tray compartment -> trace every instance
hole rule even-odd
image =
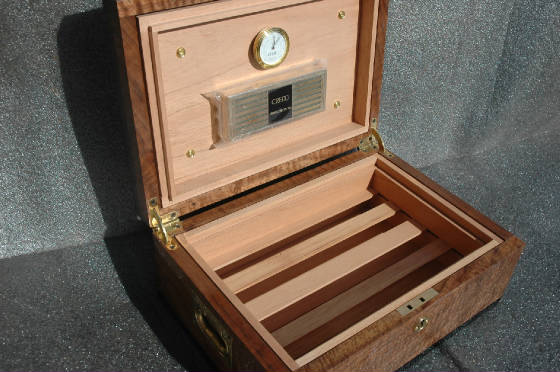
[[[244,309],[260,322],[298,365],[303,365],[330,349],[499,244],[503,241],[381,157],[372,156],[212,222],[183,234],[180,240],[199,254],[224,283],[225,287],[243,303]]]
[[[431,262],[409,275],[387,287],[375,295],[372,296],[347,311],[342,312],[334,318],[287,345],[285,347],[288,352],[297,362],[299,358],[305,358],[306,354],[311,352],[318,347],[346,329],[356,324],[357,319],[362,319],[374,312],[380,310],[384,304],[411,290],[421,281],[426,280],[438,273],[443,267],[436,262]]]
[[[379,260],[369,268],[374,274],[356,285],[282,326],[277,328],[278,324],[270,324],[268,328],[282,345],[288,345],[316,329],[335,319],[341,314],[352,309],[389,286],[395,283],[446,253],[450,249],[445,243],[429,234],[425,234],[422,238],[402,247],[391,256],[386,256],[384,260]]]
[[[335,283],[339,280],[346,280],[370,262],[418,236],[423,232],[423,228],[410,220],[406,220],[385,233],[379,234],[368,240],[306,272],[246,303],[250,311],[261,321],[265,320],[280,311],[308,297],[317,296],[324,293],[322,289],[330,287],[338,287]]]
[[[306,231],[311,237],[307,239],[300,239],[298,243],[292,242],[283,249],[277,249],[275,253],[263,259],[224,278],[227,285],[244,301],[248,301],[284,282],[349,249],[348,240],[356,235],[367,231],[378,230],[384,226],[383,222],[390,220],[394,217],[396,212],[394,208],[378,199],[371,199],[367,204],[375,206],[320,232],[315,233]]]

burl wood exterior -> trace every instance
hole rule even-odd
[[[501,243],[433,286],[439,293],[436,298],[404,316],[394,311],[388,312],[355,334],[316,356],[307,354],[297,362],[291,356],[305,354],[297,349],[308,350],[307,340],[301,338],[283,348],[263,326],[248,314],[244,303],[227,289],[218,275],[225,273],[212,271],[186,249],[168,249],[155,239],[158,270],[161,290],[184,324],[222,370],[314,371],[319,370],[393,370],[403,365],[502,296],[521,253],[523,242],[392,154],[380,154],[383,158],[407,174],[407,179],[398,180],[411,190],[422,185],[482,226]],[[292,160],[162,209],[161,213],[179,211],[183,232],[195,229],[270,198],[366,159],[373,154],[346,153],[356,148],[361,136],[357,136]],[[117,44],[122,51],[124,75],[124,95],[131,105],[128,116],[138,168],[138,185],[141,210],[147,221],[148,200],[158,198],[161,206],[161,194],[157,160],[137,17],[149,13],[209,2],[213,0],[116,0],[114,12],[119,29]],[[369,121],[378,117],[379,110],[388,8],[388,0],[360,0],[360,6],[377,6],[377,16],[372,81],[356,80],[356,92],[371,92]],[[215,344],[195,321],[197,303],[201,303],[232,337],[232,348],[225,358]],[[331,330],[353,323],[348,314],[364,316],[375,311],[375,296],[326,325]],[[400,290],[393,284],[383,289],[378,296],[389,297]],[[358,37],[358,45],[371,45],[371,35],[361,33]],[[428,326],[419,333],[414,330],[421,317],[429,320]],[[442,201],[431,196],[426,202],[436,205]],[[360,116],[367,112],[358,108],[353,114]],[[454,257],[442,256],[437,259],[454,261]],[[320,329],[312,337],[321,339]],[[362,54],[358,58],[373,58]],[[426,272],[426,282],[432,273]],[[356,71],[363,76],[365,71]],[[405,277],[398,282],[409,280]]]

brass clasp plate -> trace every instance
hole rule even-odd
[[[424,305],[424,304],[438,295],[438,292],[432,288],[431,288],[416,297],[408,302],[397,309],[400,315],[404,316],[416,309]],[[426,327],[424,324],[420,330]],[[428,321],[426,319],[426,326]]]
[[[154,198],[149,200],[149,220],[150,226],[158,239],[163,244],[169,249],[172,250],[176,249],[176,245],[173,241],[173,237],[181,228],[181,224],[179,218],[178,213],[174,211],[164,215],[160,215],[157,199]]]

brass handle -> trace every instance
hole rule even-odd
[[[232,339],[225,327],[218,322],[214,317],[202,308],[202,306],[197,306],[195,310],[194,317],[195,322],[203,334],[214,346],[220,357],[226,366],[231,367],[232,361]]]
[[[429,319],[425,318],[420,318],[418,323],[417,324],[414,329],[414,331],[418,333],[424,330],[427,326],[429,322]]]

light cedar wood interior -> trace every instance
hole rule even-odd
[[[377,0],[241,0],[211,3],[139,16],[138,20],[157,161],[163,207],[168,207],[254,174],[356,136],[366,132],[370,113],[378,11]],[[203,95],[244,81],[266,79],[272,75],[296,69],[315,60],[325,61],[328,69],[326,111],[254,135],[233,143],[215,143],[209,102]],[[266,71],[257,70],[251,63],[248,50],[257,32],[271,25],[284,28],[290,36],[290,51],[287,59],[280,67]],[[187,52],[185,58],[176,58],[177,47],[184,47]],[[184,156],[189,148],[197,151],[194,159]],[[338,99],[343,105],[335,110],[333,103]],[[337,17],[342,8],[346,14],[344,20]]]
[[[179,243],[207,267],[253,322],[258,324],[290,360],[287,364],[302,366],[329,350],[498,245],[503,241],[481,225],[382,157],[374,155],[332,172],[197,228],[176,236]]]
[[[265,204],[257,204],[185,233],[185,237],[199,252],[213,269],[219,270],[237,260],[242,259],[275,243],[289,235],[305,229],[317,223],[317,214],[329,218],[353,206],[372,198],[372,194],[367,188],[372,175],[371,167],[367,164],[358,162],[343,169],[338,173],[332,173],[307,183],[304,188],[295,188],[284,193],[268,199]],[[331,203],[326,203],[330,197],[345,188],[345,193]],[[352,177],[356,182],[348,185],[345,177]]]

